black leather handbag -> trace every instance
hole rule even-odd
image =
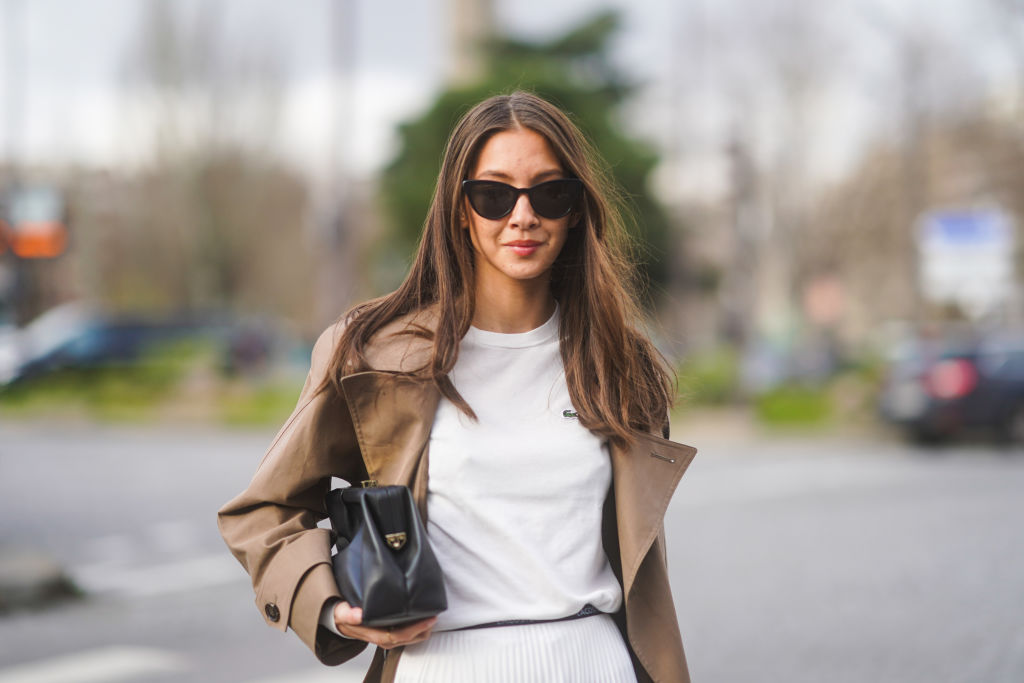
[[[353,606],[362,608],[364,626],[385,627],[429,618],[445,610],[447,605],[442,571],[430,545],[410,491],[406,486],[350,487],[331,490],[324,499],[334,533],[337,552],[332,558],[333,572],[342,596]]]

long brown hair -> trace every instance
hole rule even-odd
[[[674,396],[674,377],[659,352],[635,325],[638,320],[636,269],[630,257],[630,242],[617,206],[619,197],[602,161],[568,117],[555,106],[534,94],[520,91],[492,97],[473,107],[456,125],[446,145],[441,169],[413,265],[402,284],[392,294],[355,306],[347,312],[344,332],[331,360],[324,386],[355,370],[370,367],[363,352],[372,336],[395,318],[437,305],[436,329],[413,325],[405,333],[433,340],[430,362],[411,373],[433,381],[443,395],[470,417],[476,417],[447,376],[457,361],[459,344],[471,324],[474,311],[474,251],[467,231],[460,228],[461,181],[467,178],[484,143],[497,132],[525,128],[543,135],[568,176],[582,180],[585,198],[571,220],[577,221],[552,268],[551,289],[560,309],[560,345],[569,393],[583,427],[621,444],[633,440],[629,430],[661,430]]]

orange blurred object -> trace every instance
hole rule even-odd
[[[18,224],[12,234],[8,234],[8,240],[14,253],[20,258],[29,259],[55,258],[63,253],[66,249],[68,236],[66,226],[58,221],[38,221],[36,222],[25,222]]]
[[[3,220],[0,220],[0,242],[16,256],[21,259],[46,259],[58,257],[64,253],[68,245],[68,223],[64,195],[58,188],[48,185],[28,185],[10,189],[3,193],[2,202],[4,210]]]

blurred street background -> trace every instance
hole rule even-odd
[[[431,0],[397,4],[356,0],[0,0],[0,681],[358,681],[366,660],[327,670],[295,638],[264,627],[245,575],[216,534],[215,510],[244,487],[303,383],[313,339],[351,304],[392,290],[408,268],[451,126],[467,108],[490,94],[528,88],[564,107],[596,145],[623,189],[645,282],[646,325],[680,379],[672,437],[700,449],[666,518],[675,601],[694,681],[1023,681],[1024,671],[1024,289],[1024,0],[562,0]]]

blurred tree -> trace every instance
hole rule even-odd
[[[139,32],[139,41],[126,64],[125,77],[143,105],[139,119],[153,137],[150,153],[139,167],[96,183],[81,178],[72,199],[82,224],[77,246],[88,293],[108,307],[119,310],[237,309],[285,315],[306,321],[311,314],[312,260],[305,233],[309,200],[307,183],[272,150],[283,85],[273,49],[255,40],[251,52],[227,49],[222,38],[223,2],[205,3],[191,15],[166,0],[148,3]],[[124,125],[137,124],[128,110]]]
[[[904,207],[905,150],[899,144],[881,141],[870,148],[848,178],[817,197],[813,223],[817,229],[804,235],[801,254],[807,268],[836,274],[849,295],[843,333],[850,342],[863,339],[887,320],[908,319],[915,300],[906,283],[905,265],[910,258],[919,258],[914,236],[914,215],[908,221]],[[972,117],[934,121],[924,142],[929,150],[920,163],[923,185],[929,188],[928,204],[921,208],[996,206],[1012,215],[1019,227],[1024,221],[1024,140],[1020,137],[1017,118],[980,114]],[[953,310],[942,302],[925,302],[919,315],[922,320],[949,319]],[[1018,322],[1022,316],[1018,303],[1010,302],[1000,322]],[[1024,272],[1024,252],[1017,250],[1017,273]]]
[[[525,88],[567,110],[604,158],[625,195],[625,213],[636,220],[642,267],[653,291],[659,291],[668,277],[669,226],[664,212],[647,190],[648,176],[659,159],[652,147],[627,135],[618,117],[620,107],[634,87],[610,64],[609,44],[621,22],[617,13],[610,11],[598,14],[563,35],[544,42],[527,42],[500,36],[484,45],[485,75],[477,81],[444,90],[424,115],[400,127],[400,150],[383,174],[381,196],[394,225],[386,246],[391,254],[411,255],[418,240],[436,182],[444,145],[454,123],[471,106],[491,95]]]

